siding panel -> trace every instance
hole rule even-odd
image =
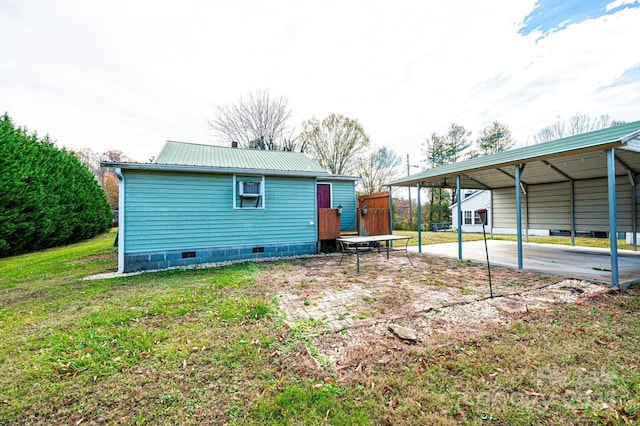
[[[332,188],[333,206],[335,209],[339,205],[343,205],[343,213],[341,217],[341,223],[340,227],[341,231],[351,231],[356,230],[356,207],[355,184],[353,181],[332,181]]]
[[[571,224],[570,187],[568,182],[540,185],[532,185],[528,186],[529,221],[529,229],[570,229]],[[575,218],[577,231],[609,231],[608,198],[608,184],[606,178],[574,181]],[[515,211],[515,188],[510,188],[494,190],[493,209],[494,227],[515,229],[516,224]],[[619,231],[630,231],[632,224],[632,214],[631,210],[633,189],[630,184],[629,179],[625,176],[616,177],[617,217]],[[526,199],[523,194],[522,202],[523,228],[526,227]],[[638,211],[640,218],[640,207]]]
[[[302,178],[265,177],[265,209],[233,209],[233,175],[213,175],[181,173],[158,173],[127,170],[125,176],[125,253],[171,250],[224,247],[239,245],[261,245],[281,243],[303,243],[316,241],[315,180]]]

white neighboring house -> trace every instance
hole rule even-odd
[[[485,227],[485,232],[493,234],[501,234],[514,235],[517,233],[515,228],[493,228],[492,223],[492,206],[491,191],[487,190],[473,191],[469,191],[463,190],[462,211],[462,232],[478,233],[482,232],[482,224],[475,210],[483,208],[487,209],[487,224]],[[535,235],[546,236],[551,234],[548,229],[525,229],[522,230],[524,235]],[[457,230],[457,225],[456,216],[458,212],[458,203],[451,205],[452,230]]]
[[[491,192],[487,190],[475,191],[467,191],[463,190],[463,198],[461,203],[462,207],[462,232],[482,232],[482,224],[476,210],[483,208],[487,210],[487,226],[485,226],[486,231],[491,230]],[[458,223],[456,219],[458,212],[458,203],[451,205],[452,230],[457,230]]]

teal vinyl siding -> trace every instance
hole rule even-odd
[[[233,175],[156,172],[125,170],[125,224],[124,253],[152,252],[156,251],[207,248],[285,243],[303,243],[316,241],[315,178],[265,177],[264,194],[265,209],[233,209]]]
[[[355,183],[354,181],[330,181],[332,185],[332,204],[335,209],[341,204],[343,208],[343,213],[341,217],[341,231],[351,231],[356,230],[356,206]]]

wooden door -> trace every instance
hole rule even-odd
[[[326,208],[331,208],[331,184],[317,184],[317,209]]]

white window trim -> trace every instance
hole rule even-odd
[[[472,211],[468,210],[464,210],[466,211],[463,211],[463,225],[473,225],[473,215]],[[467,220],[468,218],[470,222],[468,223],[467,224]]]
[[[476,212],[478,211],[474,211],[474,215],[473,224],[476,225],[482,225],[482,221],[481,221],[478,213]]]
[[[237,175],[233,174],[233,209],[238,210],[261,210],[265,209],[266,204],[265,189],[265,175],[257,175],[243,174]],[[251,206],[241,207],[237,204],[237,200],[238,196],[237,194],[238,182],[237,178],[247,178],[245,177],[256,178],[261,178],[261,183],[260,187],[261,192],[260,196],[261,205],[258,207]]]

